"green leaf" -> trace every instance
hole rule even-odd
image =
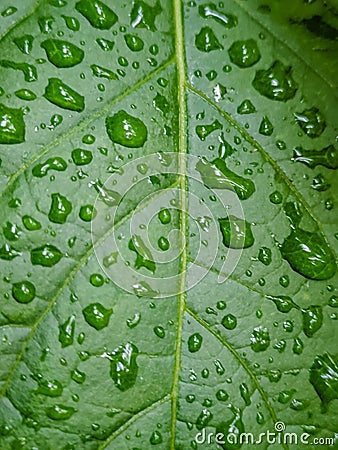
[[[334,0],[287,0],[276,2],[229,0],[219,3],[184,0],[137,0],[117,3],[107,0],[13,0],[10,6],[0,6],[0,183],[1,195],[0,274],[0,449],[55,450],[213,449],[264,448],[292,449],[336,446],[338,388],[337,319],[337,182],[338,152],[336,140],[338,11]]]

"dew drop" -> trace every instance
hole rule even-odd
[[[251,224],[244,219],[240,219],[231,215],[227,218],[218,219],[218,220],[223,238],[223,243],[226,247],[236,249],[242,249],[250,247],[254,244],[254,237],[251,230]]]
[[[299,126],[302,130],[305,133],[311,138],[315,138],[320,136],[326,128],[326,124],[325,120],[323,116],[318,109],[319,108],[311,107],[313,108],[307,109],[300,113],[293,113]]]
[[[35,298],[36,290],[34,285],[30,282],[25,280],[25,281],[18,282],[13,284],[12,287],[12,295],[15,300],[20,303],[29,303]]]
[[[287,67],[281,62],[277,60],[266,70],[258,70],[252,83],[253,87],[262,95],[272,100],[282,101],[285,102],[291,99],[295,96],[298,87],[292,77],[291,71],[292,71],[291,67]]]
[[[85,107],[85,101],[83,96],[77,92],[57,78],[49,78],[48,83],[45,89],[43,96],[50,102],[61,108],[78,112],[82,112]]]
[[[171,221],[171,214],[169,209],[165,208],[164,208],[159,211],[158,216],[159,219],[162,224],[169,224]]]
[[[75,326],[75,316],[71,315],[64,323],[59,325],[59,341],[61,344],[62,348],[66,347],[73,344],[74,340]]]
[[[125,36],[124,34],[124,39],[129,49],[134,52],[138,52],[144,49],[144,44],[143,40],[136,35],[130,34],[126,34]]]
[[[49,418],[53,420],[66,420],[71,418],[73,414],[77,411],[75,408],[66,406],[61,404],[57,404],[46,409],[46,413]]]
[[[203,338],[202,337],[199,333],[194,333],[196,334],[191,335],[188,340],[188,350],[192,353],[199,351],[202,345]]]
[[[310,338],[320,329],[323,323],[323,316],[322,307],[317,305],[312,305],[307,308],[302,310],[303,327],[303,331],[306,336]]]
[[[71,154],[73,162],[77,165],[80,166],[90,164],[93,158],[92,152],[88,150],[78,148],[73,150]]]
[[[78,369],[75,369],[71,371],[71,379],[77,383],[79,384],[83,384],[85,382],[86,378],[86,374]]]
[[[85,319],[87,323],[98,331],[108,326],[109,324],[110,317],[114,311],[111,308],[107,309],[100,303],[96,302],[89,305],[82,311]]]
[[[34,265],[39,265],[45,267],[52,267],[60,261],[63,256],[62,252],[57,248],[54,245],[46,244],[45,245],[31,250],[31,263]]]
[[[245,68],[250,67],[257,63],[260,60],[261,56],[258,46],[255,40],[250,39],[248,40],[243,40],[234,42],[231,46],[228,51],[230,59],[236,65],[241,68]]]
[[[138,371],[138,367],[136,359],[139,352],[137,346],[129,342],[124,345],[120,346],[113,351],[110,356],[110,374],[117,388],[123,392],[131,388],[135,385],[137,377]]]
[[[113,10],[109,8],[106,4],[98,0],[81,0],[75,4],[75,7],[78,12],[83,15],[94,28],[102,30],[108,30],[118,21],[118,17]]]
[[[267,116],[264,116],[260,124],[259,129],[259,133],[265,136],[271,136],[274,130],[274,128],[271,122]]]
[[[200,31],[195,37],[195,44],[197,49],[202,52],[209,52],[211,51],[223,49],[223,46],[221,45],[212,29],[209,27],[203,27]]]
[[[157,16],[162,12],[162,8],[160,2],[157,0],[154,6],[150,6],[150,5],[143,1],[138,0],[133,2],[133,7],[130,14],[130,23],[133,28],[145,28],[151,31],[156,31],[155,21]]]
[[[49,212],[48,217],[51,222],[59,224],[64,224],[66,221],[68,216],[72,210],[72,205],[70,201],[64,196],[58,193],[54,193],[51,197],[52,197],[52,201]]]
[[[35,231],[41,229],[41,223],[32,217],[27,215],[25,215],[22,217],[22,221],[25,228],[29,231]]]
[[[199,6],[199,15],[203,18],[211,18],[222,25],[226,28],[229,29],[234,27],[237,25],[238,21],[237,17],[232,14],[224,14],[218,11],[216,5],[212,3],[208,3],[210,4],[204,4]]]
[[[262,326],[254,328],[250,338],[251,343],[251,347],[254,352],[259,352],[264,351],[269,347],[270,343],[270,335],[267,329],[268,328],[260,327]]]
[[[0,144],[9,144],[7,145],[23,143],[25,140],[25,125],[23,117],[23,110],[19,109],[10,108],[0,103]]]
[[[237,319],[234,315],[230,314],[223,316],[222,322],[221,322],[225,329],[232,330],[236,328],[237,324]]]

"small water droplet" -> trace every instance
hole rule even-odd
[[[20,303],[29,303],[35,298],[36,292],[35,285],[30,282],[25,280],[25,281],[18,282],[13,284],[12,289],[12,295],[15,300]]]
[[[194,333],[196,334],[191,335],[188,340],[188,350],[192,353],[199,351],[202,345],[203,340],[202,336],[198,333]]]
[[[200,31],[195,37],[195,44],[197,49],[202,52],[209,52],[211,51],[223,49],[223,47],[217,38],[213,30],[209,27],[203,27]]]
[[[113,311],[111,308],[107,309],[100,303],[96,302],[88,305],[87,307],[82,310],[82,312],[87,323],[98,331],[108,326],[109,324],[111,314],[112,315]]]

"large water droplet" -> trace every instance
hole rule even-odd
[[[21,143],[25,141],[25,124],[23,118],[23,110],[19,109],[10,108],[0,103],[0,144],[17,144]]]
[[[148,133],[145,124],[140,119],[130,115],[124,110],[120,110],[120,111],[112,116],[108,116],[106,119],[106,130],[108,135],[112,142],[122,145],[129,148],[133,148],[142,147],[146,141]]]
[[[102,30],[107,30],[111,28],[118,20],[118,16],[107,5],[102,2],[98,0],[81,0],[75,4],[76,10],[82,14],[88,21],[93,27]]]
[[[203,27],[200,31],[195,37],[195,44],[197,49],[202,52],[209,52],[215,50],[223,49],[223,46],[221,45],[212,29],[209,27]]]
[[[259,326],[259,327],[254,328],[250,338],[251,343],[251,347],[254,352],[259,352],[264,351],[269,347],[270,343],[270,335],[267,329],[263,327]]]
[[[41,229],[41,223],[32,217],[27,215],[25,215],[22,217],[22,221],[25,228],[29,231],[33,231]]]
[[[109,309],[106,308],[101,304],[97,302],[88,305],[87,307],[82,310],[83,314],[86,321],[89,325],[93,327],[97,330],[101,330],[109,325],[110,316],[112,315],[113,311],[111,308]]]
[[[96,217],[97,213],[97,212],[94,206],[89,204],[88,205],[84,205],[80,207],[79,215],[80,219],[84,221],[85,222],[89,222],[93,220]]]
[[[153,431],[149,439],[150,444],[153,445],[158,445],[162,443],[163,443],[163,438],[161,432],[157,430],[156,430],[154,431]]]
[[[266,70],[258,70],[252,83],[253,87],[262,95],[272,100],[283,101],[285,102],[291,99],[295,96],[297,89],[297,85],[293,79],[291,74],[292,70],[291,67],[287,67],[281,62],[277,60]]]
[[[202,430],[203,428],[207,427],[209,423],[212,419],[213,418],[213,414],[207,409],[203,409],[200,413],[196,420],[196,426],[197,430]]]
[[[218,219],[223,239],[223,243],[226,247],[236,249],[242,249],[250,247],[254,244],[254,236],[253,236],[250,223],[243,219],[238,218],[232,215],[227,218]]]
[[[17,241],[20,237],[22,231],[20,227],[19,227],[15,224],[8,222],[7,221],[6,226],[3,227],[3,234],[7,240],[8,239],[10,241]]]
[[[13,284],[12,289],[12,295],[15,300],[20,303],[28,303],[32,301],[35,297],[36,291],[34,284],[30,282],[25,280],[25,281],[18,282]]]
[[[336,273],[336,264],[333,252],[324,239],[320,234],[308,232],[296,227],[284,241],[280,248],[282,256],[289,263],[293,270],[294,270],[307,278],[315,280],[325,280],[330,278]]]
[[[15,257],[21,256],[21,252],[19,252],[14,248],[8,244],[6,242],[0,249],[0,259],[4,260],[9,261],[13,260]]]
[[[122,391],[125,391],[133,387],[136,381],[138,372],[138,367],[136,359],[139,352],[137,347],[132,343],[128,342],[127,344],[120,346],[113,351],[110,356],[111,363],[110,364],[110,374],[117,388]]]
[[[71,315],[63,324],[59,325],[59,341],[61,344],[62,348],[66,347],[73,344],[74,340],[75,328],[75,316]]]
[[[131,51],[137,51],[135,52],[141,51],[144,47],[144,43],[141,38],[140,38],[136,35],[130,34],[126,34],[124,37],[126,43],[128,47]]]
[[[67,164],[62,157],[55,157],[53,158],[49,158],[46,162],[36,165],[32,170],[32,172],[33,176],[38,177],[40,178],[45,176],[48,174],[49,170],[64,171],[65,171],[67,167]]]
[[[15,90],[15,95],[19,98],[26,101],[32,101],[36,99],[37,97],[35,93],[30,90],[26,89],[21,89],[16,91]]]
[[[21,71],[23,73],[25,81],[29,82],[33,82],[37,80],[38,78],[37,71],[35,67],[33,65],[25,63],[16,63],[12,61],[6,60],[0,60],[0,66],[4,67],[5,68],[10,68],[12,69]]]
[[[229,56],[231,61],[239,67],[244,68],[250,67],[257,63],[260,60],[261,56],[259,49],[255,40],[251,39],[243,40],[234,42],[228,50]]]
[[[63,389],[62,384],[57,380],[51,380],[45,379],[40,376],[35,377],[35,376],[32,377],[38,382],[38,386],[37,393],[51,397],[58,397],[62,395]]]
[[[312,305],[307,308],[302,310],[303,330],[304,334],[308,337],[312,337],[321,327],[323,323],[323,314],[322,307],[317,305]]]
[[[294,308],[299,309],[298,307],[289,296],[282,296],[284,295],[278,296],[273,296],[267,295],[266,297],[274,302],[279,312],[286,313],[290,311]]]
[[[337,358],[327,353],[323,355],[317,355],[312,366],[311,365],[309,379],[320,399],[322,403],[323,411],[326,412],[329,402],[338,398],[338,363]]]
[[[196,133],[198,136],[200,140],[204,141],[206,137],[216,130],[221,130],[223,129],[223,125],[217,120],[214,121],[214,122],[208,125],[200,125],[196,126]]]
[[[72,31],[79,31],[80,27],[80,23],[78,19],[76,18],[75,17],[62,15],[61,17],[63,18],[68,29],[69,29]]]
[[[204,184],[209,188],[226,189],[233,189],[241,200],[248,199],[255,191],[255,185],[250,179],[244,178],[236,174],[226,167],[226,163],[221,158],[217,158],[210,162],[203,159],[199,160],[196,165],[196,169],[201,175]]]
[[[232,14],[226,14],[219,12],[215,4],[211,3],[208,4],[204,4],[199,6],[199,15],[203,18],[211,18],[222,25],[226,28],[228,29],[232,28],[236,26],[238,22],[237,17]]]
[[[323,116],[318,109],[319,108],[311,107],[313,108],[307,109],[300,113],[294,113],[297,122],[300,127],[309,137],[314,138],[319,137],[323,132],[326,126],[325,120]]]
[[[137,235],[133,235],[128,244],[128,248],[136,253],[135,268],[138,269],[141,267],[144,267],[154,273],[156,269],[156,265],[153,259],[152,255],[150,251],[146,246],[144,242],[141,237],[142,236]]]
[[[34,37],[32,35],[26,34],[27,35],[22,35],[24,36],[14,38],[13,41],[20,51],[25,54],[30,54],[31,50],[32,50]]]
[[[292,160],[306,164],[309,168],[314,168],[318,165],[321,165],[327,168],[332,169],[337,169],[338,165],[338,152],[333,145],[329,145],[321,150],[306,150],[301,147],[294,148]]]
[[[68,41],[55,39],[47,39],[40,44],[43,49],[45,50],[49,61],[55,66],[59,68],[69,68],[81,63],[83,59],[84,55],[83,50]]]
[[[221,323],[226,329],[231,330],[235,329],[237,325],[237,319],[233,314],[229,314],[224,316]]]
[[[130,14],[131,23],[132,27],[137,28],[145,28],[151,31],[156,31],[155,21],[157,16],[162,12],[162,8],[158,0],[155,5],[151,6],[143,1],[133,1],[133,7]]]
[[[85,107],[85,101],[83,96],[77,92],[57,78],[49,78],[48,83],[45,89],[43,96],[50,102],[61,108],[78,112],[82,112]]]
[[[110,80],[118,80],[118,75],[114,72],[109,69],[103,67],[95,64],[93,64],[90,66],[92,71],[93,76],[97,77],[98,78],[104,78]]]
[[[68,216],[72,210],[72,205],[70,201],[65,197],[58,193],[54,193],[51,197],[52,197],[52,202],[50,208],[48,216],[49,220],[54,223],[63,224],[66,222]]]
[[[238,107],[237,109],[237,113],[242,115],[245,114],[251,114],[257,111],[256,110],[256,109],[252,102],[249,99],[245,99]]]
[[[49,418],[55,420],[66,420],[72,417],[73,414],[77,411],[75,408],[67,406],[61,404],[57,404],[46,409],[46,413]]]
[[[239,449],[242,445],[240,442],[240,436],[242,436],[245,430],[244,428],[244,424],[242,420],[242,412],[238,409],[231,405],[229,407],[233,414],[233,418],[225,422],[219,423],[216,427],[216,435],[222,436],[221,442],[224,442],[220,446],[225,450],[235,450]]]
[[[160,210],[158,214],[158,217],[162,224],[169,224],[171,221],[171,214],[169,209],[165,208],[164,208]]]
[[[203,340],[202,336],[198,333],[195,333],[188,338],[188,350],[192,353],[199,351],[202,345]]]
[[[93,157],[92,153],[90,150],[86,150],[78,148],[72,151],[71,155],[74,163],[79,166],[86,165],[90,163],[92,161]]]
[[[31,250],[31,261],[33,265],[40,265],[44,267],[52,267],[60,261],[63,256],[62,252],[57,248],[54,245],[46,244],[45,245]]]

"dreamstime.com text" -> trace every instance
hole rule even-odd
[[[285,424],[282,422],[275,422],[275,431],[268,430],[257,435],[249,432],[237,433],[229,433],[226,435],[219,433],[207,432],[205,428],[195,435],[195,440],[197,444],[212,444],[225,445],[223,444],[235,445],[239,444],[244,445],[276,444],[302,445],[319,445],[332,446],[335,441],[335,437],[314,437],[308,433],[298,434],[294,432],[285,432]]]

